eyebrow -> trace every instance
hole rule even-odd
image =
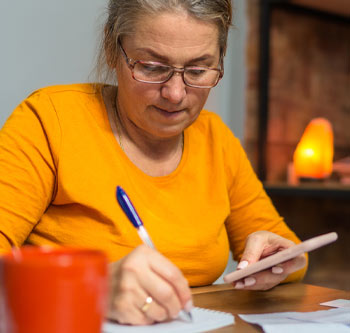
[[[168,58],[165,56],[161,55],[154,51],[148,48],[137,48],[136,50],[148,53],[150,55],[155,58],[161,62],[169,62],[169,58]],[[188,63],[203,61],[208,60],[214,60],[215,56],[214,56],[210,54],[205,54],[199,57],[195,58],[194,58],[188,61]]]

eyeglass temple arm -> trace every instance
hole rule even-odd
[[[224,54],[222,50],[220,50],[220,80],[223,77],[224,73]]]
[[[121,44],[120,40],[118,38],[117,44],[121,50],[122,54],[124,57],[128,66],[131,68],[132,68],[135,66],[132,64],[133,60],[134,59],[129,58],[126,53],[124,49]]]

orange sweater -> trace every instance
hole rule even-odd
[[[121,185],[129,195],[140,215],[158,250],[176,264],[183,272],[192,286],[210,284],[220,276],[226,265],[230,246],[236,260],[240,259],[246,237],[252,232],[258,230],[269,230],[299,243],[299,240],[278,215],[255,175],[239,142],[216,114],[203,110],[195,123],[185,130],[183,157],[177,169],[167,176],[153,177],[146,175],[131,162],[120,148],[114,136],[103,101],[100,87],[96,88],[88,84],[57,86],[38,90],[17,107],[0,132],[0,251],[7,252],[13,245],[20,246],[24,244],[92,247],[101,249],[107,253],[112,262],[124,256],[141,243],[136,231],[120,209],[115,197],[116,186]],[[299,279],[305,274],[303,270],[292,275],[289,279]]]

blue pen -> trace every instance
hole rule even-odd
[[[145,244],[151,248],[156,249],[149,235],[143,225],[143,223],[136,211],[136,210],[124,190],[119,186],[117,186],[116,196],[117,200],[126,216],[137,230],[139,236],[143,242]],[[184,311],[180,311],[180,314],[188,320],[192,321],[192,316],[190,312]]]
[[[137,230],[139,236],[143,242],[143,243],[147,245],[151,248],[155,249],[155,247],[149,235],[143,225],[143,223],[140,218],[135,209],[129,198],[123,189],[119,186],[117,186],[117,199],[122,209],[130,221]]]

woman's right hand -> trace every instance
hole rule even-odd
[[[107,317],[117,321],[122,324],[145,325],[154,323],[177,317],[180,310],[184,309],[188,311],[192,308],[192,297],[187,281],[179,269],[159,252],[144,245],[141,245],[119,261],[110,264],[109,269],[110,288],[109,293],[108,312]],[[152,302],[147,306],[145,306],[147,297],[152,297]]]

